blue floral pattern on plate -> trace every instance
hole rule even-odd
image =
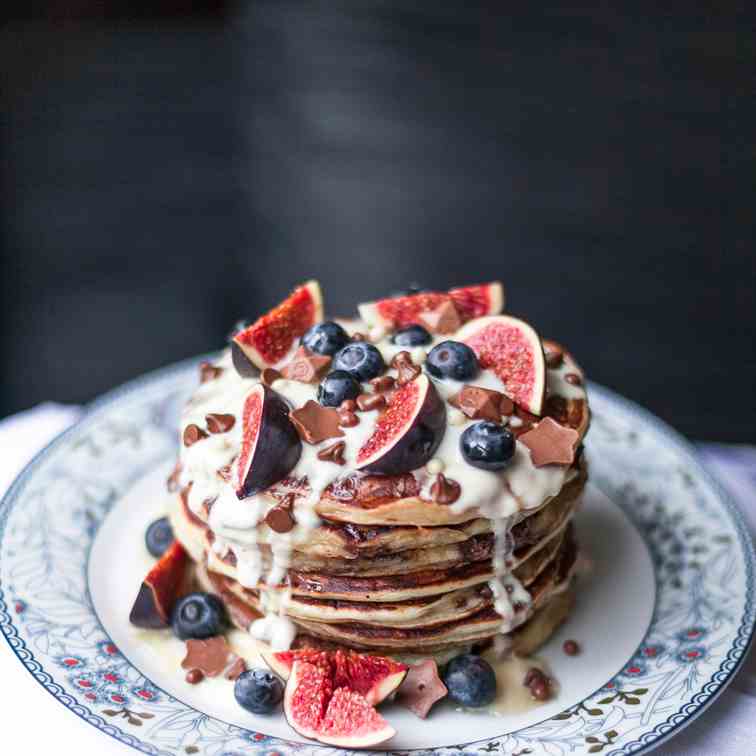
[[[139,379],[101,398],[81,422],[58,438],[27,467],[0,503],[0,629],[22,663],[53,696],[89,723],[127,745],[148,754],[275,754],[336,752],[328,748],[282,740],[221,722],[176,700],[140,674],[108,638],[93,609],[87,585],[87,561],[95,533],[120,491],[175,453],[176,420],[181,403],[197,379],[194,360]],[[498,738],[412,752],[433,755],[468,753],[536,754],[601,753],[610,756],[643,752],[659,744],[711,703],[741,664],[753,634],[756,612],[753,545],[733,504],[701,467],[688,445],[648,412],[594,384],[590,389],[594,420],[587,444],[593,482],[626,512],[641,533],[653,558],[657,601],[646,637],[618,674],[590,696],[547,720]]]

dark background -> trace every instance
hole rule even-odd
[[[508,289],[509,309],[571,347],[591,377],[641,402],[693,438],[756,442],[756,263],[753,222],[756,114],[753,100],[754,18],[735,7],[650,14],[627,2],[625,10],[514,10],[509,4],[353,2],[295,3],[280,1],[244,4],[157,2],[144,12],[127,3],[18,4],[0,32],[0,60],[3,72],[0,417],[46,399],[81,402],[143,371],[219,346],[234,319],[260,314],[308,276],[322,281],[331,314],[349,313],[355,304],[414,282],[440,288],[501,278]]]

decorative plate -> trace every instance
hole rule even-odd
[[[730,681],[746,654],[753,633],[756,612],[753,547],[735,506],[702,468],[687,443],[645,410],[594,384],[590,388],[594,418],[587,445],[592,478],[585,504],[576,520],[578,535],[593,567],[580,580],[575,614],[541,652],[560,684],[559,696],[539,709],[501,717],[460,712],[444,702],[425,722],[392,705],[383,712],[400,733],[389,743],[392,752],[561,754],[601,753],[607,756],[647,752],[701,713]],[[52,442],[22,473],[0,503],[0,628],[19,660],[49,692],[74,713],[104,733],[146,754],[334,753],[329,749],[299,740],[281,716],[254,717],[234,705],[231,685],[209,689],[184,683],[169,637],[163,646],[128,626],[127,613],[148,561],[142,542],[144,526],[165,508],[164,480],[176,454],[178,409],[196,381],[196,360],[136,380],[96,401],[82,421]],[[565,638],[577,638],[584,652],[569,658],[560,649]]]

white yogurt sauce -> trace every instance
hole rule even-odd
[[[312,530],[321,523],[314,509],[323,491],[336,480],[355,471],[356,456],[373,431],[379,412],[360,412],[357,426],[342,429],[344,438],[326,440],[316,445],[303,443],[300,459],[290,474],[293,478],[308,479],[308,495],[295,504],[295,529],[283,535],[259,526],[270,506],[270,498],[258,495],[239,500],[232,485],[221,478],[217,470],[233,462],[240,448],[242,437],[242,410],[246,396],[259,380],[241,378],[233,367],[228,350],[216,364],[224,369],[220,377],[200,385],[186,406],[181,419],[181,435],[190,423],[205,429],[207,413],[233,414],[237,421],[228,433],[212,434],[188,447],[180,444],[181,484],[191,484],[187,503],[194,512],[199,512],[205,502],[213,502],[208,522],[215,536],[213,551],[220,557],[230,549],[236,557],[238,581],[246,588],[271,587],[284,583],[293,545],[307,540]],[[530,596],[509,570],[512,547],[510,530],[520,512],[538,507],[557,494],[575,472],[555,464],[538,468],[534,467],[527,447],[517,441],[512,463],[502,472],[483,471],[468,464],[461,453],[460,437],[471,422],[464,414],[447,404],[447,426],[439,448],[426,468],[414,472],[421,482],[421,498],[431,499],[430,488],[438,471],[461,485],[461,497],[449,507],[455,514],[474,509],[492,520],[495,537],[494,565],[496,577],[490,583],[497,611],[502,617],[502,632],[509,632],[524,612],[514,612],[514,603],[530,606]],[[287,593],[263,589],[265,618],[253,622],[249,632],[277,648],[287,648],[295,634],[295,626],[285,615]],[[564,377],[571,372],[583,376],[578,366],[566,356],[559,368],[547,370],[547,392],[567,398],[585,398],[585,388],[568,383]],[[295,409],[316,398],[317,386],[281,378],[271,387]],[[337,440],[345,441],[344,466],[318,460],[317,453]],[[394,345],[375,329],[370,334],[387,363],[404,348]],[[483,370],[471,384],[501,392],[503,384],[492,371]],[[444,401],[458,392],[465,385],[454,380],[432,381]],[[432,344],[411,351],[419,364],[434,345],[450,337],[435,337]],[[269,543],[272,555],[267,572],[259,545]],[[364,330],[357,321],[349,321],[349,331]],[[284,600],[269,598],[282,593]],[[395,376],[397,372],[390,368],[387,374]]]

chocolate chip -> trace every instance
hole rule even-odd
[[[523,685],[528,688],[532,696],[535,700],[542,701],[548,700],[551,694],[551,681],[541,670],[535,667],[531,667],[527,672],[524,680]]]
[[[313,383],[318,381],[321,376],[326,370],[331,361],[331,357],[312,353],[304,347],[300,347],[297,351],[294,357],[282,370],[282,375],[287,379],[305,383]]]
[[[288,494],[277,504],[268,511],[265,517],[265,523],[274,531],[281,534],[290,532],[294,528],[296,521],[292,512],[294,500],[293,494]]]
[[[357,398],[356,403],[359,410],[364,411],[380,410],[386,406],[386,399],[384,395],[379,393],[375,393],[373,394],[360,394]]]
[[[529,689],[532,697],[536,700],[542,702],[548,700],[550,697],[550,688],[547,681],[539,681],[532,684]]]
[[[216,379],[223,373],[223,368],[214,366],[210,363],[205,361],[205,362],[200,363],[199,369],[200,373],[200,382],[203,383]]]
[[[389,375],[385,375],[373,379],[369,382],[376,393],[379,393],[391,390],[395,384],[395,379]]]
[[[364,334],[359,332],[355,332],[351,337],[351,341],[354,342],[363,342],[368,340],[368,336]]]
[[[340,437],[344,435],[339,426],[341,419],[340,414],[337,410],[323,406],[312,400],[308,400],[303,407],[290,411],[290,417],[301,438],[309,444],[317,444],[326,439]]]
[[[205,431],[195,424],[190,424],[185,429],[183,435],[183,442],[186,447],[190,447],[195,443],[207,437],[208,435]]]
[[[501,418],[501,406],[503,395],[499,392],[471,385],[465,385],[459,392],[448,400],[450,404],[458,409],[470,419],[483,419],[498,422]]]
[[[563,649],[564,653],[570,656],[574,656],[580,654],[580,649],[579,644],[574,640],[570,639],[563,642]]]
[[[564,356],[563,352],[560,347],[550,346],[545,352],[545,358],[546,366],[551,369],[557,368],[562,364]]]
[[[354,412],[350,411],[343,410],[339,410],[339,419],[338,424],[342,427],[353,427],[360,423],[358,416]]]
[[[261,374],[261,380],[264,385],[271,387],[274,382],[282,378],[282,374],[277,370],[273,368],[265,368]]]
[[[211,413],[206,416],[205,420],[208,431],[212,434],[218,434],[225,433],[231,430],[235,424],[235,416],[231,414],[225,414]]]
[[[204,673],[200,669],[194,668],[189,670],[186,674],[185,678],[187,683],[194,685],[198,684],[200,682],[204,679]]]
[[[344,465],[345,461],[343,456],[346,446],[345,442],[341,441],[320,450],[317,454],[317,458],[322,461],[328,461],[340,465]]]
[[[533,465],[539,467],[548,464],[572,465],[575,455],[575,448],[579,439],[579,434],[575,430],[561,425],[548,416],[538,423],[534,428],[519,436],[518,440],[530,449]]]
[[[570,384],[576,386],[581,386],[583,381],[580,375],[573,373],[569,373],[564,376],[564,380]]]
[[[451,504],[459,498],[461,494],[461,487],[456,481],[446,478],[442,473],[438,473],[434,482],[431,487],[430,491],[434,501],[440,504],[445,505]]]
[[[347,399],[342,401],[338,409],[345,411],[354,412],[357,407],[355,400],[351,399]]]
[[[402,351],[395,355],[391,362],[391,366],[397,370],[398,374],[396,382],[400,385],[410,382],[416,378],[421,373],[421,368],[413,363],[410,353],[406,351]]]

